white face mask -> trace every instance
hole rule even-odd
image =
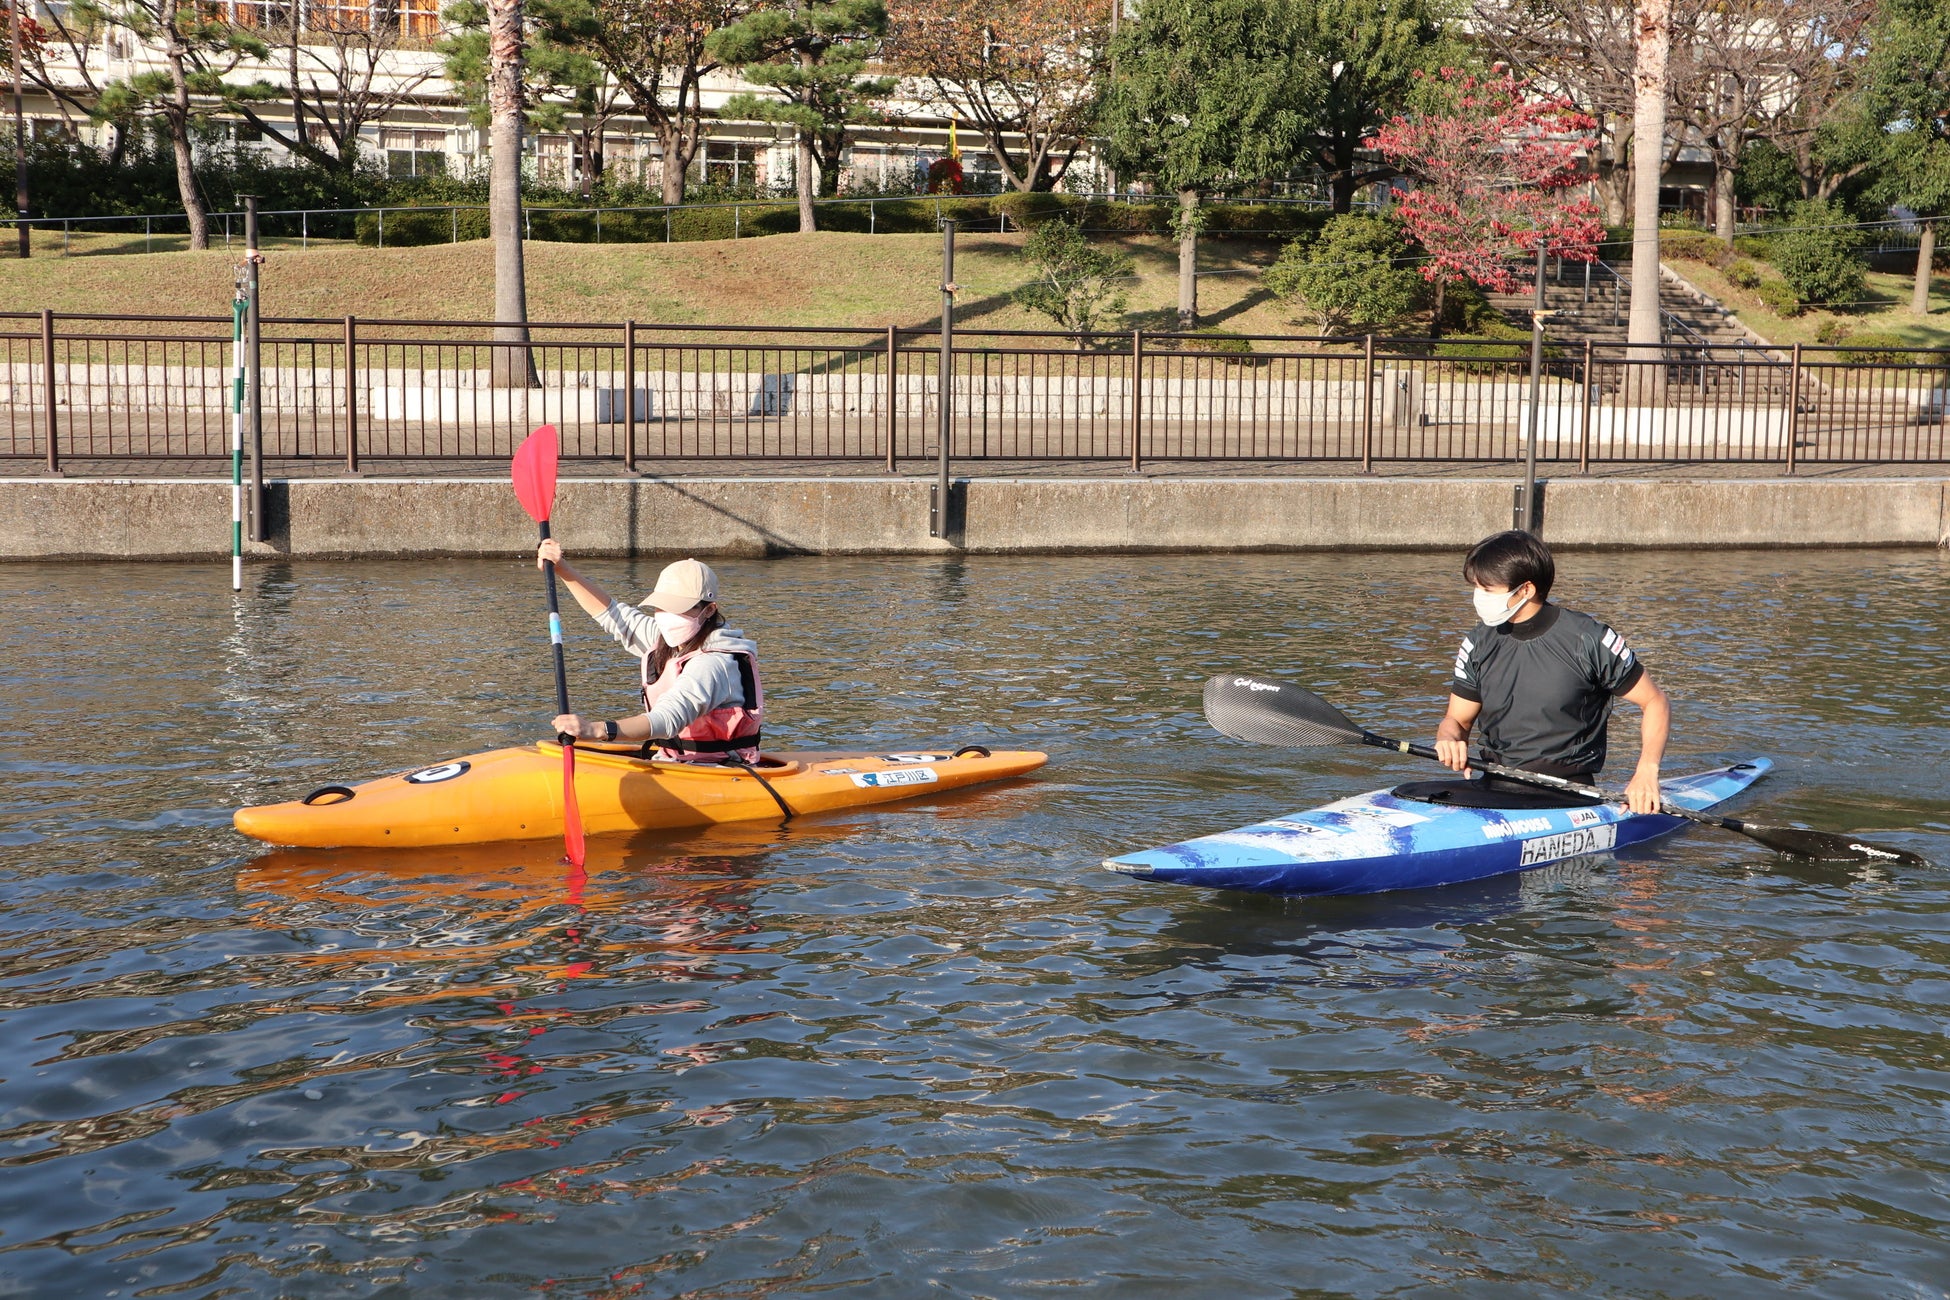
[[[683,645],[697,636],[705,620],[702,615],[681,614],[658,610],[653,612],[653,619],[662,638],[668,646],[675,648]]]
[[[1519,588],[1506,593],[1492,593],[1476,588],[1472,597],[1475,611],[1483,623],[1490,627],[1496,627],[1506,622],[1522,609],[1528,599],[1519,594],[1523,588]]]

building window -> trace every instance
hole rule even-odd
[[[762,146],[743,142],[706,140],[704,147],[706,183],[734,189],[757,186],[759,178],[759,157]]]
[[[381,144],[385,154],[389,177],[401,177],[445,175],[447,171],[446,136],[445,131],[387,129],[382,132]]]

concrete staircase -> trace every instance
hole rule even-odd
[[[1668,382],[1693,388],[1703,400],[1767,401],[1784,395],[1787,384],[1786,355],[1750,330],[1716,300],[1662,267],[1660,300],[1668,362]],[[1546,308],[1553,313],[1548,324],[1548,339],[1567,353],[1584,346],[1626,343],[1630,288],[1620,271],[1601,261],[1587,268],[1574,262],[1551,268],[1546,281]],[[1490,301],[1512,324],[1528,328],[1534,294],[1490,294]],[[1600,367],[1600,390],[1616,389],[1618,366]]]

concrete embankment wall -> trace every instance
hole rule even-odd
[[[948,541],[929,538],[931,481],[919,478],[572,479],[561,482],[555,514],[557,533],[572,551],[588,554],[754,555],[1329,549],[1460,547],[1512,523],[1514,490],[1510,480],[1311,478],[981,478],[957,481],[950,498]],[[1950,480],[1566,480],[1549,481],[1543,495],[1543,534],[1556,545],[1623,547],[1772,546],[1933,546],[1950,544]],[[252,555],[326,557],[512,554],[532,548],[536,532],[504,481],[363,478],[282,480],[267,486],[268,543],[249,545]],[[199,559],[228,554],[229,484],[217,480],[0,479],[0,558]]]

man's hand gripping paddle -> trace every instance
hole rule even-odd
[[[1433,748],[1380,737],[1359,726],[1325,699],[1302,687],[1254,674],[1226,673],[1210,678],[1204,689],[1204,715],[1221,734],[1250,743],[1294,747],[1366,745],[1435,760],[1439,757]],[[1853,837],[1799,828],[1761,825],[1693,810],[1661,801],[1661,814],[1744,835],[1778,852],[1807,858],[1927,865],[1926,860],[1908,851],[1859,841]],[[1472,769],[1537,786],[1569,792],[1612,803],[1623,803],[1622,796],[1554,777],[1471,758]]]
[[[550,518],[556,488],[559,447],[557,432],[553,425],[544,425],[534,430],[515,451],[512,466],[513,487],[525,511],[538,523],[542,541],[550,537]],[[575,787],[574,738],[565,734],[557,736],[562,748],[565,853],[570,865],[581,869],[585,861],[585,839]],[[558,715],[570,713],[554,564],[544,565]]]

